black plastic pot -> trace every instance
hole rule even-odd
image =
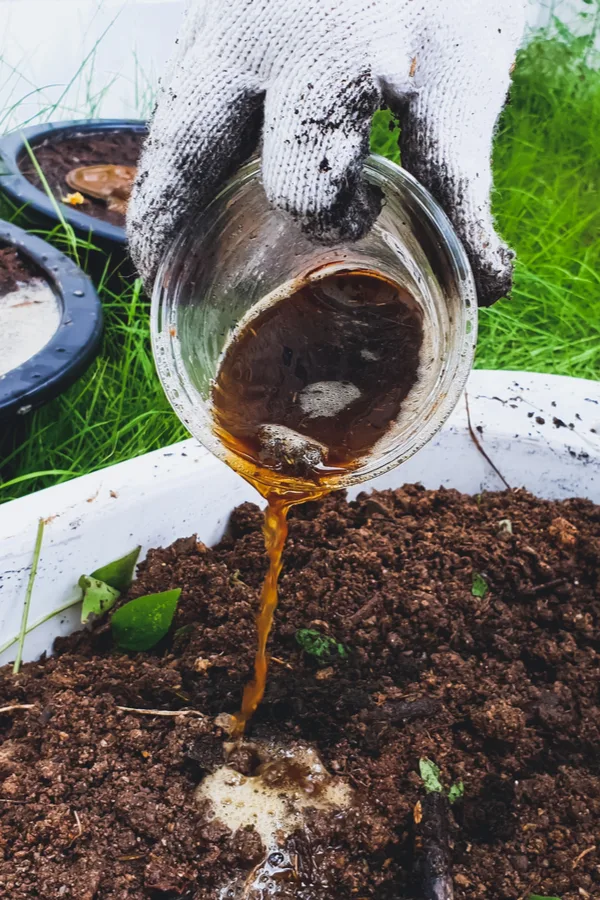
[[[0,246],[12,245],[40,271],[54,291],[61,306],[61,320],[58,328],[47,344],[27,361],[0,377],[0,418],[4,419],[16,415],[24,415],[61,393],[83,373],[97,353],[102,335],[102,306],[91,281],[71,260],[42,239],[28,234],[20,228],[0,220]]]
[[[127,131],[146,135],[147,127],[143,120],[108,119],[93,119],[32,126],[8,134],[0,139],[0,188],[18,209],[27,205],[26,215],[30,220],[44,228],[54,228],[59,222],[52,202],[45,192],[36,187],[22,174],[19,163],[27,154],[27,143],[33,150],[48,139],[72,138],[81,135],[93,135],[105,132]],[[91,238],[98,247],[109,252],[119,251],[124,256],[126,245],[125,229],[86,214],[66,204],[59,204],[65,220],[71,224],[77,235],[85,239]]]

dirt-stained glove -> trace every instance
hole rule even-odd
[[[148,287],[152,284],[159,262],[171,240],[257,146],[262,128],[262,160],[264,187],[270,202],[298,218],[307,232],[322,240],[359,237],[369,228],[377,212],[377,201],[361,182],[362,163],[368,153],[371,116],[382,100],[401,115],[401,163],[441,201],[466,247],[476,279],[480,303],[488,304],[506,294],[511,287],[513,254],[496,235],[490,209],[492,136],[509,87],[511,66],[524,29],[524,0],[222,0],[191,0],[175,56],[162,85],[129,210],[128,229],[132,256]]]

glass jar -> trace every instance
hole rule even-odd
[[[326,246],[311,240],[290,216],[269,206],[260,179],[260,163],[256,158],[243,167],[185,232],[177,238],[163,260],[156,279],[152,301],[152,339],[158,373],[173,408],[192,435],[216,455],[266,490],[284,476],[253,467],[224,446],[216,433],[211,410],[211,389],[224,353],[242,320],[247,320],[259,303],[288,296],[314,273],[321,277],[351,270],[374,272],[407,289],[422,309],[424,339],[421,350],[418,382],[405,400],[397,420],[357,467],[328,480],[328,488],[339,488],[366,481],[402,463],[420,449],[442,426],[458,402],[472,366],[476,344],[477,310],[475,287],[467,257],[447,217],[426,190],[409,173],[382,157],[370,156],[365,165],[365,178],[383,193],[382,209],[372,228],[360,241]],[[317,492],[317,485],[307,482],[302,490]]]

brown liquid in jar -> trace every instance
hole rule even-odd
[[[236,718],[235,731],[239,736],[264,696],[268,664],[266,646],[277,602],[277,584],[287,529],[287,513],[292,505],[327,494],[335,486],[336,476],[359,467],[398,416],[403,402],[417,381],[423,333],[423,319],[420,307],[405,289],[375,273],[353,270],[306,282],[293,293],[256,313],[227,348],[212,389],[212,409],[216,432],[230,452],[228,462],[268,499],[263,531],[270,565],[261,595],[254,680],[245,688],[241,711]]]

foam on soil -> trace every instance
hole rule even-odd
[[[342,781],[329,775],[315,751],[306,746],[296,746],[290,749],[276,748],[260,748],[264,762],[254,775],[246,776],[226,765],[207,775],[197,790],[197,801],[210,801],[215,817],[233,831],[253,825],[268,853],[276,848],[303,823],[304,811],[310,807],[325,811],[335,812],[348,807],[352,800],[352,789]]]

